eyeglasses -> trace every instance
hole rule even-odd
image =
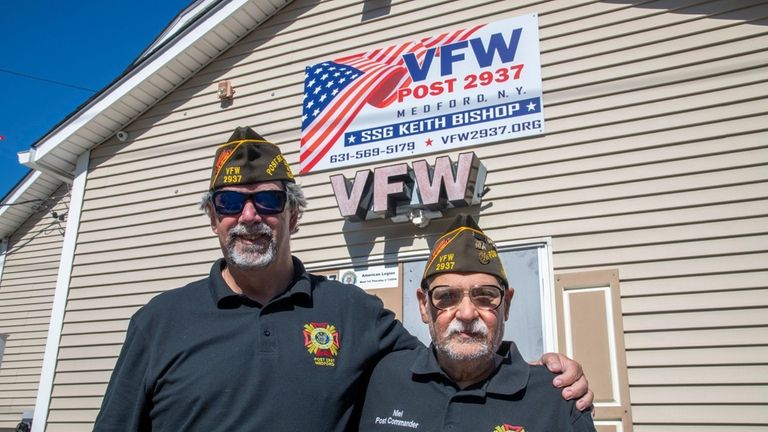
[[[449,310],[458,306],[462,301],[465,295],[469,296],[470,300],[478,309],[485,310],[494,310],[498,308],[502,301],[504,293],[503,288],[493,285],[479,285],[470,287],[467,291],[461,288],[447,286],[439,286],[427,291],[428,296],[432,305],[436,308],[442,310]]]
[[[217,214],[222,215],[234,215],[239,214],[243,211],[246,201],[250,200],[260,215],[271,215],[281,213],[284,209],[287,198],[286,192],[282,190],[267,190],[251,193],[247,193],[230,190],[217,190],[212,195],[212,203]]]

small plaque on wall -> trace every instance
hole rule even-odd
[[[377,289],[395,288],[399,286],[399,266],[395,264],[393,265],[386,265],[363,268],[357,268],[343,269],[338,272],[338,280],[344,283],[354,284],[366,290]]]
[[[315,273],[324,275],[330,279],[339,281],[346,284],[350,284],[358,286],[367,292],[380,298],[383,302],[386,308],[393,311],[398,319],[402,319],[402,305],[401,264],[389,264],[379,266],[351,268],[344,268],[336,270],[319,271]]]

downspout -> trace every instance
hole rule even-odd
[[[0,282],[2,281],[4,265],[9,242],[8,238],[2,238],[0,245]],[[1,366],[4,353],[6,340],[7,336],[0,335],[0,364]]]
[[[3,238],[0,243],[0,282],[1,280],[2,282],[4,265],[9,242],[8,238]]]
[[[57,362],[61,335],[68,293],[83,201],[90,154],[90,151],[86,151],[78,157],[72,185],[70,202],[54,297],[44,355],[32,426],[32,432],[44,432],[46,426]]]

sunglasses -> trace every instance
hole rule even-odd
[[[504,291],[500,287],[492,285],[479,285],[470,287],[467,291],[461,288],[448,286],[438,286],[427,292],[429,298],[432,305],[436,308],[442,310],[449,310],[458,306],[462,301],[465,295],[468,295],[474,306],[482,310],[494,310],[499,307],[503,299]]]
[[[222,215],[236,215],[242,212],[246,202],[250,200],[253,204],[257,212],[261,215],[273,215],[283,212],[287,199],[287,195],[285,191],[281,190],[267,190],[251,193],[247,193],[230,190],[217,190],[212,195],[212,203],[217,214]]]

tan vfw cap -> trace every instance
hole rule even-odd
[[[422,280],[422,286],[424,287],[428,278],[442,273],[457,272],[484,273],[494,275],[503,281],[504,285],[508,287],[507,277],[494,243],[479,227],[472,216],[467,214],[458,214],[448,230],[436,241],[426,267]]]
[[[263,138],[249,127],[237,127],[227,142],[217,148],[212,169],[210,185],[209,189],[213,190],[226,186],[232,186],[279,180],[295,182],[291,169],[278,147]]]

